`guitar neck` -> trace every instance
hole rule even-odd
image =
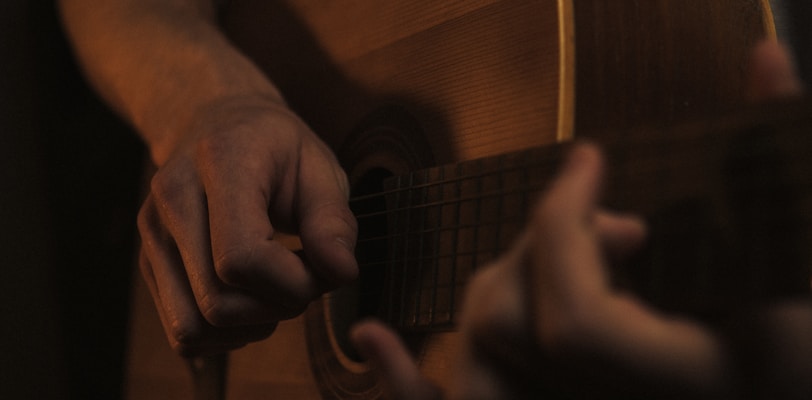
[[[386,306],[382,316],[389,322],[403,329],[433,330],[450,328],[454,322],[463,288],[472,272],[504,251],[525,224],[525,213],[537,193],[552,174],[560,151],[554,147],[540,147],[517,152],[424,170],[388,180],[383,195],[387,204],[386,219],[390,234],[382,237],[364,238],[374,244],[388,247],[387,258],[373,261],[388,271]]]
[[[806,249],[812,196],[812,138],[806,131],[810,125],[809,106],[797,105],[783,109],[668,130],[643,129],[601,141],[609,161],[606,200],[611,207],[641,213],[648,218],[652,235],[645,257],[626,269],[615,271],[617,283],[630,288],[666,310],[703,315],[724,312],[737,304],[808,291],[809,274]],[[475,268],[501,254],[523,228],[527,211],[553,174],[567,144],[537,148],[418,171],[386,180],[382,192],[354,199],[356,204],[378,200],[384,207],[358,214],[361,227],[386,225],[383,229],[362,232],[358,242],[361,249],[379,248],[362,261],[361,269],[385,275],[378,316],[404,331],[434,331],[452,328],[458,314],[463,287]]]

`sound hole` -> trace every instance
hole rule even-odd
[[[343,148],[338,153],[343,165],[349,176],[353,191],[350,206],[356,216],[359,226],[359,235],[356,253],[359,264],[360,274],[354,285],[331,292],[309,308],[306,316],[309,352],[315,377],[320,383],[320,391],[324,398],[379,398],[381,391],[376,375],[358,354],[348,338],[351,326],[362,319],[387,315],[390,310],[389,304],[392,275],[387,269],[391,266],[392,248],[397,240],[392,240],[393,219],[385,213],[393,207],[391,196],[382,195],[391,185],[390,178],[434,165],[432,152],[416,119],[402,107],[386,106],[374,112],[364,119],[348,137]],[[407,343],[414,349],[422,348],[422,340],[407,338]]]
[[[353,196],[359,200],[351,200],[351,207],[355,215],[364,217],[359,224],[358,244],[356,254],[359,266],[359,279],[351,286],[334,291],[328,298],[328,311],[336,343],[346,356],[357,362],[362,361],[349,340],[348,332],[352,325],[358,321],[380,315],[386,271],[384,267],[389,246],[387,238],[388,227],[385,212],[386,204],[383,196],[366,196],[383,193],[383,183],[386,178],[393,176],[392,172],[383,168],[374,168],[363,175],[353,186]]]

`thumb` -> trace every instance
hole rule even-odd
[[[400,339],[394,332],[379,322],[367,321],[355,325],[351,332],[351,340],[358,350],[379,372],[390,398],[400,400],[435,400],[441,398],[439,389],[421,374],[416,364]]]
[[[306,260],[317,276],[326,282],[328,289],[351,282],[357,277],[358,269],[354,254],[357,236],[357,222],[348,205],[348,187],[346,175],[331,155],[310,157],[310,163],[302,162],[300,169],[299,195],[298,204],[299,231]]]

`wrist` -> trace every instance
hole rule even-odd
[[[156,119],[149,121],[146,125],[150,128],[139,128],[147,144],[153,161],[157,166],[161,166],[175,153],[179,151],[179,147],[193,145],[195,138],[205,135],[209,132],[226,131],[238,126],[250,123],[251,118],[260,113],[277,113],[294,114],[287,106],[283,98],[276,91],[264,92],[255,91],[248,93],[231,93],[209,99],[188,104],[182,112],[170,122],[162,125]]]

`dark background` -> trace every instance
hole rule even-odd
[[[0,4],[0,286],[2,314],[2,352],[0,356],[0,399],[111,399],[120,398],[130,279],[133,271],[133,255],[140,170],[144,167],[143,152],[138,138],[105,108],[84,82],[63,39],[53,2],[45,0],[3,0]]]
[[[0,290],[2,313],[0,368],[0,399],[113,399],[121,397],[130,280],[133,275],[135,222],[144,156],[143,149],[135,134],[109,111],[88,88],[73,61],[59,25],[53,2],[46,0],[0,0]],[[777,0],[775,5],[781,35],[793,35],[792,42],[800,48],[810,48],[809,16],[811,7],[806,0],[797,1],[800,7],[791,11],[789,1]],[[809,66],[811,53],[805,52],[798,57],[802,65]]]

